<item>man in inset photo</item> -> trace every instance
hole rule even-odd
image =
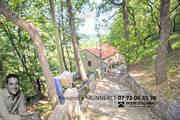
[[[6,78],[6,88],[0,90],[0,120],[40,120],[40,115],[36,113],[32,114],[28,114],[26,111],[25,100],[24,94],[19,90],[19,79],[17,75],[13,74],[9,74]]]

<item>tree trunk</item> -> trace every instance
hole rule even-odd
[[[123,0],[122,6],[123,8],[123,15],[124,23],[125,37],[127,42],[129,39],[129,27],[128,20],[128,16],[127,12],[128,14],[127,9],[126,0]]]
[[[72,68],[72,62],[69,52],[67,44],[65,43],[66,51],[67,53],[67,57],[69,61],[70,69],[71,73],[73,71]]]
[[[0,59],[0,79],[3,80],[4,74],[2,62]],[[0,82],[0,84],[1,84],[1,83]],[[1,86],[0,85],[0,87],[1,87]]]
[[[167,80],[167,66],[166,68],[167,60],[167,53],[168,41],[170,34],[170,10],[169,12],[170,4],[170,0],[161,0],[160,17],[160,25],[161,29],[160,30],[160,39],[158,47],[157,56],[157,58],[155,64],[155,74],[156,84],[160,84]]]
[[[133,24],[135,32],[136,33],[134,33],[136,37],[137,34],[137,28],[136,24],[138,24],[136,22],[134,10],[133,8],[130,7],[129,8],[127,9],[129,13],[133,18]],[[130,9],[131,8],[132,12],[131,13]],[[146,15],[145,17],[145,22],[146,20]],[[128,30],[128,29],[127,28],[127,30]]]
[[[114,1],[116,0],[110,0],[112,4],[119,6],[122,6],[123,12],[124,28],[125,32],[125,38],[127,42],[129,39],[129,29],[128,16],[128,12],[126,2],[126,0],[121,1],[123,2],[117,3]]]
[[[38,93],[38,95],[42,96],[40,97],[44,96],[41,90],[40,77],[35,71],[34,72],[33,66],[32,64],[30,65],[31,67],[32,76],[36,76],[35,80],[36,78],[35,82],[36,80],[36,85]],[[32,60],[30,56],[28,56],[28,61],[29,59],[30,63],[33,63],[33,61],[35,61],[37,58],[35,54],[34,59],[35,60]],[[35,63],[34,64],[38,63],[37,62]]]
[[[38,87],[39,95],[41,96],[45,96],[42,94],[41,87],[40,80],[39,76],[36,80],[36,83]]]
[[[29,78],[32,85],[36,94],[39,94],[39,92],[35,82],[34,79],[33,79],[31,74],[30,73],[27,62],[26,63],[26,59],[25,55],[21,55],[17,47],[14,42],[13,35],[9,28],[7,27],[9,26],[4,27],[6,26],[2,25],[4,29],[6,34],[8,37],[10,41],[12,46],[17,54],[22,64],[22,65],[26,72],[26,74]],[[21,37],[19,34],[19,39],[21,39]]]
[[[67,65],[66,62],[64,50],[62,45],[61,43],[62,54],[64,65],[66,71],[68,71]],[[62,41],[62,40],[61,39],[61,41]]]
[[[28,63],[26,61],[26,57],[24,54],[22,57],[24,62],[23,65],[24,63],[23,67],[24,66],[26,73],[29,78],[32,85],[34,89],[36,94],[39,95],[42,93],[38,90],[38,87],[35,80],[33,78],[31,74],[30,73]]]
[[[1,60],[0,62],[0,74],[2,77],[3,73],[3,68]]]
[[[60,18],[62,19],[59,19],[59,25],[61,25],[62,30],[61,31],[63,32],[58,31],[60,32],[62,36],[62,40],[60,41],[63,41],[65,47],[65,39],[64,26],[64,22],[63,9],[63,1],[60,1],[60,9],[61,7],[60,12]],[[64,50],[61,44],[62,53],[63,51],[63,55],[64,65],[67,72],[68,70],[67,63],[66,62]]]
[[[61,44],[60,37],[58,31],[58,25],[56,21],[55,12],[54,4],[53,0],[49,0],[51,11],[52,19],[53,21],[53,25],[55,37],[56,45],[58,57],[60,64],[60,73],[64,72],[65,70],[63,58],[62,53]]]
[[[68,46],[66,42],[66,37],[65,39],[64,37],[64,42],[66,50],[68,61],[69,59],[69,65],[71,73],[73,71],[72,68],[73,70],[72,65],[72,60],[70,56],[69,49],[68,51]],[[65,35],[63,36],[65,37]]]
[[[171,35],[172,34],[176,31],[176,13],[173,18],[172,27]]]
[[[67,8],[68,6],[68,11],[70,15],[70,26],[71,30],[72,40],[74,51],[75,56],[77,65],[78,67],[79,73],[80,71],[81,78],[83,81],[87,81],[88,80],[84,67],[82,62],[81,59],[77,44],[76,33],[75,29],[74,16],[73,10],[71,2],[71,0],[66,0]]]
[[[171,43],[168,39],[168,53],[172,51],[173,51],[171,44]]]
[[[13,12],[6,6],[5,5],[2,1],[3,0],[0,0],[0,13],[15,24],[27,31],[31,36],[35,46],[37,50],[38,56],[39,61],[44,75],[46,79],[46,83],[48,88],[48,95],[53,105],[55,105],[57,103],[58,99],[56,92],[55,86],[53,81],[53,77],[51,71],[49,67],[47,58],[45,49],[43,44],[39,33],[36,27],[33,23],[29,22],[29,23],[26,22],[19,16],[14,12]]]

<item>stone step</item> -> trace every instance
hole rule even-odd
[[[127,106],[123,107],[118,107],[118,100],[89,100],[85,110],[85,114],[86,120],[160,120],[150,111],[146,108],[142,107],[131,107]],[[134,96],[134,93],[128,88],[122,85],[118,84],[117,80],[118,81],[122,79],[120,78],[119,74],[119,71],[117,70],[113,70],[109,73],[105,73],[105,75],[102,81],[99,81],[96,89],[93,95],[94,96],[109,96],[107,95],[117,96],[122,95],[120,96],[125,96],[129,95]]]

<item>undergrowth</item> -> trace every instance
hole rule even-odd
[[[154,94],[157,94],[166,100],[169,99],[175,99],[179,97],[180,97],[180,44],[177,49],[177,45],[168,55],[167,64],[167,74],[168,80],[163,83],[159,85],[156,85],[155,80],[154,73],[155,75],[154,68],[156,57],[156,55],[153,55],[145,58],[139,61],[134,64],[130,65],[129,72],[131,75],[136,74],[136,80],[140,82],[145,84]],[[178,43],[173,43],[176,44]]]

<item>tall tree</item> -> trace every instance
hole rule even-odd
[[[58,99],[57,96],[55,86],[55,85],[51,83],[53,83],[53,79],[51,71],[49,67],[47,58],[45,49],[43,44],[39,33],[38,30],[34,24],[30,22],[28,23],[26,22],[19,16],[14,12],[9,9],[2,1],[3,0],[0,0],[0,13],[4,16],[10,21],[17,25],[18,26],[22,28],[29,33],[32,38],[34,42],[34,44],[37,50],[38,56],[39,61],[44,75],[46,79],[46,83],[48,88],[48,95],[53,105],[55,105],[56,104]]]
[[[128,12],[127,7],[126,0],[124,0],[120,3],[117,3],[113,0],[111,0],[111,3],[115,5],[122,6],[123,10],[123,15],[124,23],[125,37],[127,42],[129,39],[129,30],[128,17]]]
[[[71,30],[72,40],[74,51],[75,56],[77,65],[78,67],[79,73],[80,71],[81,78],[83,81],[87,81],[88,79],[83,65],[80,55],[78,48],[77,41],[75,26],[74,19],[74,14],[71,2],[71,0],[66,0],[66,4],[68,9],[68,11],[70,15],[70,26]]]
[[[55,12],[54,4],[53,0],[49,0],[51,11],[52,18],[53,22],[53,25],[55,37],[56,44],[58,57],[60,62],[60,69],[61,73],[65,71],[64,63],[63,58],[62,52],[61,45],[60,37],[58,31],[58,25],[56,21]]]
[[[66,44],[65,33],[65,28],[64,30],[65,26],[64,21],[65,23],[64,18],[64,13],[63,9],[64,1],[62,0],[60,0],[60,13],[59,20],[59,24],[61,27],[61,31],[59,26],[59,30],[60,36],[63,36],[61,37],[60,37],[62,42],[63,42],[64,46],[65,47],[66,47],[65,44]],[[68,71],[68,69],[65,57],[65,50],[67,51],[67,48],[64,50],[62,45],[61,43],[61,48],[63,52],[62,56],[63,54],[63,58],[64,64],[66,71]]]
[[[160,39],[158,47],[157,56],[155,64],[155,74],[156,84],[161,84],[163,82],[167,80],[167,66],[166,68],[167,60],[167,53],[168,41],[170,34],[170,9],[169,11],[170,7],[170,0],[161,0],[160,15]]]

